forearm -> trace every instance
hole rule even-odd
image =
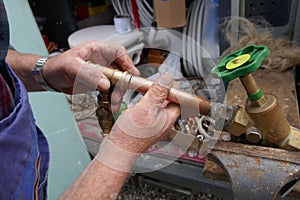
[[[93,160],[83,172],[76,180],[67,191],[65,191],[63,195],[58,199],[63,200],[69,200],[67,199],[74,200],[95,199],[108,200],[112,199],[116,199],[117,195],[120,191],[126,178],[127,178],[128,174],[127,172],[118,171],[106,166],[102,163],[97,160]]]
[[[36,91],[43,90],[39,84],[35,81],[32,75],[32,70],[36,62],[41,56],[32,54],[22,54],[16,51],[9,49],[6,59],[6,60],[9,64],[18,77],[20,78],[26,87],[27,91]]]
[[[126,144],[121,148],[120,146],[112,143],[107,136],[102,142],[98,152],[94,159],[72,185],[61,197],[61,199],[70,199],[74,200],[91,199],[116,199],[128,175],[131,170],[131,168],[135,161],[140,155],[140,153],[134,153],[126,151]],[[120,132],[114,132],[119,135],[123,133]]]
[[[180,107],[173,104],[169,104],[164,107],[162,106],[169,92],[169,86],[173,83],[173,79],[170,75],[166,74],[160,77],[147,92],[143,98],[136,104],[132,107],[126,110],[118,119],[115,123],[109,135],[102,141],[98,152],[94,159],[72,185],[60,198],[60,200],[68,199],[72,200],[99,199],[103,200],[116,199],[136,159],[146,150],[169,131],[180,115]],[[163,79],[165,87],[161,85]]]

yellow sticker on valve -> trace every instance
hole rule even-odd
[[[226,64],[226,69],[230,70],[233,69],[234,69],[242,65],[247,62],[250,58],[251,57],[250,54],[244,54],[242,55],[241,55],[233,59]]]

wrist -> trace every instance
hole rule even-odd
[[[48,57],[40,57],[36,62],[34,67],[32,71],[32,74],[35,80],[44,90],[49,91],[58,92],[58,90],[57,90],[50,85],[45,79],[44,74],[44,68],[46,63],[48,59]]]
[[[95,158],[98,161],[110,168],[121,172],[130,172],[132,166],[136,160],[140,155],[140,153],[138,153],[130,152],[120,147],[107,138],[105,138],[101,143],[99,150]]]

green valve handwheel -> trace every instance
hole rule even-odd
[[[269,54],[269,49],[265,46],[258,46],[254,44],[245,47],[242,49],[236,52],[230,54],[224,57],[217,66],[212,69],[212,73],[223,79],[224,82],[228,82],[238,77],[243,76],[244,76],[253,72],[258,69],[263,61]]]

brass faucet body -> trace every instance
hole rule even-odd
[[[246,111],[254,123],[255,127],[259,129],[262,135],[262,139],[266,144],[279,146],[284,149],[288,141],[288,138],[291,132],[291,128],[281,108],[278,103],[277,99],[272,95],[267,95],[263,98],[265,98],[265,103],[260,106],[256,105],[249,101],[246,106]]]
[[[291,127],[284,114],[276,98],[272,95],[262,95],[262,96],[256,100],[248,101],[246,105],[245,109],[253,123],[255,127],[259,130],[262,135],[262,139],[265,144],[278,147],[285,149],[300,149],[300,142],[294,142],[299,140],[300,132],[296,134],[291,131]],[[247,92],[248,96],[252,94],[256,94],[260,89],[257,85],[252,75],[248,74],[249,75],[239,77],[242,84]]]

